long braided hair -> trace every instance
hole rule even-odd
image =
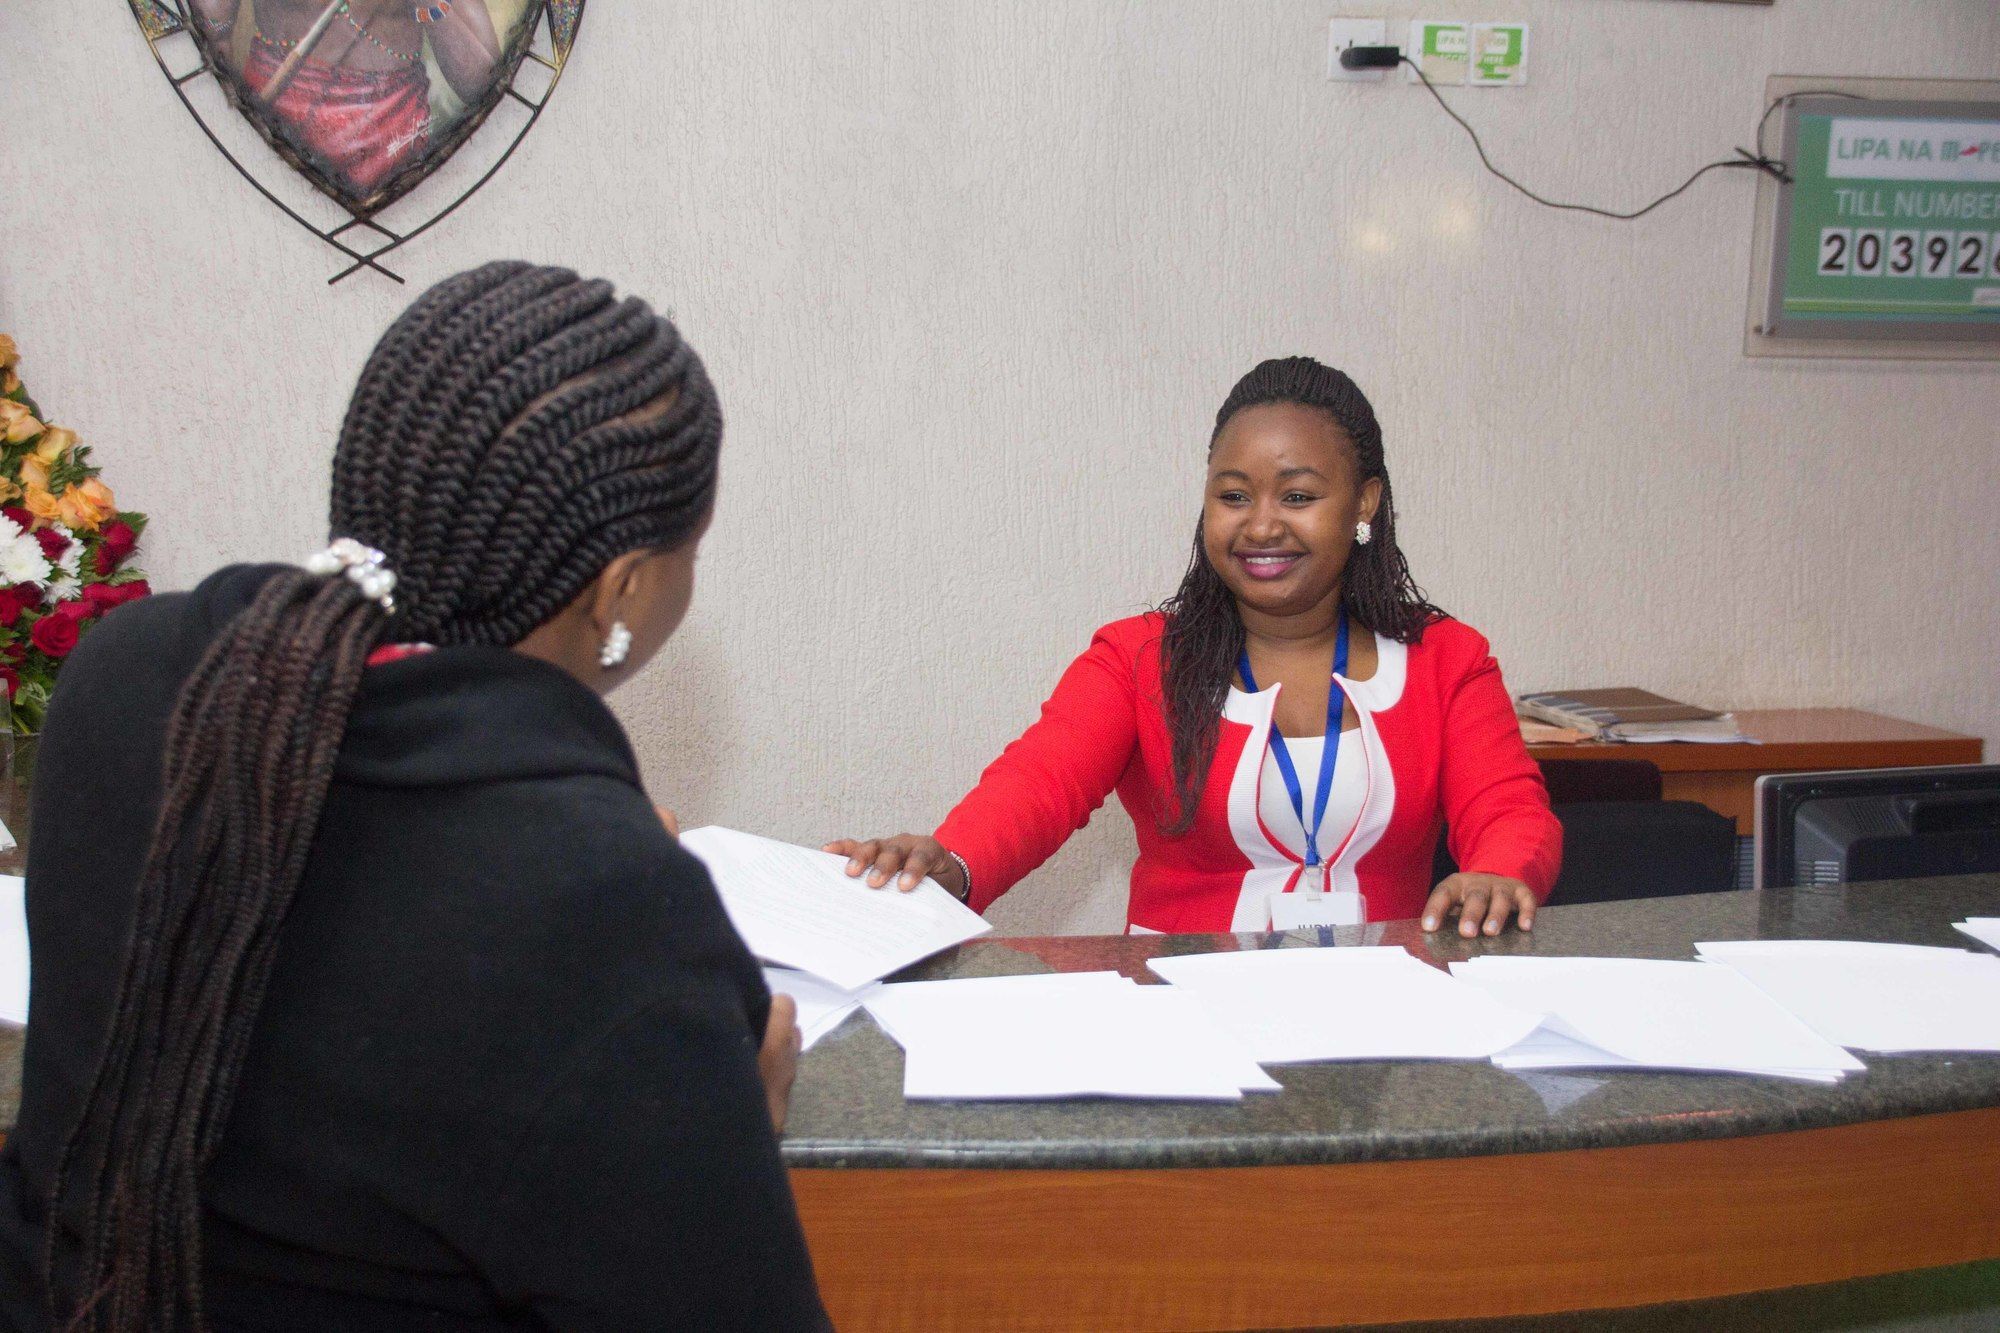
[[[427,291],[386,331],[362,372],[340,435],[332,476],[331,529],[382,551],[397,577],[391,614],[347,578],[280,571],[214,642],[179,695],[166,737],[161,808],[137,888],[135,928],[119,979],[108,1041],[55,1170],[45,1260],[53,1328],[181,1333],[203,1329],[201,1176],[217,1150],[369,653],[386,640],[513,645],[569,603],[619,554],[678,546],[695,533],[714,500],[721,421],[714,393],[696,353],[642,301],[565,270],[503,261],[452,277]]]
[[[1342,575],[1341,605],[1352,620],[1381,636],[1405,643],[1418,642],[1425,626],[1443,614],[1415,584],[1396,538],[1395,515],[1380,426],[1366,397],[1350,377],[1307,356],[1264,360],[1236,383],[1218,412],[1209,444],[1211,452],[1228,421],[1245,408],[1271,403],[1297,404],[1326,412],[1341,429],[1354,450],[1357,483],[1380,480],[1380,504],[1371,522],[1372,541],[1354,548]],[[1202,524],[1198,519],[1189,564],[1178,590],[1159,607],[1168,619],[1162,646],[1163,703],[1170,734],[1176,809],[1161,824],[1171,834],[1184,833],[1193,823],[1217,741],[1222,711],[1246,636],[1237,603],[1206,555]]]

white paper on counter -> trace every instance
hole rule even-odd
[[[1112,972],[913,983],[885,986],[867,1001],[868,1012],[905,1048],[905,1096],[913,1099],[1008,1100],[1091,1096],[1187,1100],[1239,1100],[1245,1090],[1275,1090],[1280,1086],[1258,1067],[1242,1044],[1217,1027],[1192,1000],[1163,986],[1140,986]]]
[[[2000,950],[2000,917],[1970,917],[1966,920],[1954,923],[1955,928],[1995,950]]]
[[[1156,958],[1147,967],[1199,1001],[1223,1028],[1242,1038],[1260,1064],[1331,1060],[1486,1059],[1519,1042],[1540,1024],[1543,1014],[1515,1009],[1392,946],[1275,949]]]
[[[836,1028],[878,988],[881,983],[872,983],[855,991],[846,991],[809,974],[791,969],[765,967],[762,973],[773,995],[782,993],[791,996],[797,1005],[797,1022],[802,1038],[801,1050],[808,1050],[822,1037]]]
[[[0,875],[0,1021],[24,1025],[27,1019],[30,975],[28,936],[25,912],[25,881],[20,877]]]
[[[1492,1057],[1506,1068],[1633,1068],[1754,1074],[1830,1083],[1866,1066],[1812,1029],[1734,971],[1699,962],[1615,958],[1510,957],[1484,956],[1450,965],[1454,976],[1517,1008],[1548,1012],[1546,1025],[1523,1042]]]
[[[679,842],[707,865],[730,920],[753,953],[768,962],[807,972],[852,992],[922,958],[991,930],[990,924],[930,879],[907,894],[893,888],[873,889],[844,873],[847,858],[711,825],[682,834]]]
[[[1829,1041],[1843,1046],[1879,1052],[1938,1051],[2000,1051],[2000,957],[1964,950],[1901,944],[1816,940],[1705,942],[1695,946],[1702,959],[1734,969]]]

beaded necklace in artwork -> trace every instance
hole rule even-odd
[[[405,63],[417,63],[421,58],[421,49],[414,52],[406,52],[382,42],[354,19],[348,0],[340,0],[337,12],[343,17],[359,38],[390,57]],[[255,39],[259,42],[287,53],[293,51],[299,44],[297,40],[274,38],[265,33],[259,25],[254,32]],[[438,10],[439,16],[450,10],[447,3]]]

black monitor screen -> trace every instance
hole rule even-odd
[[[1761,888],[2000,871],[2000,764],[1768,775],[1758,780],[1755,819],[1756,883]]]

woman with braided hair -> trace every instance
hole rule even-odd
[[[229,567],[186,594],[156,597],[109,616],[67,663],[42,739],[28,877],[34,969],[19,1124],[0,1155],[0,1325],[40,1330],[825,1327],[777,1144],[798,1040],[790,1000],[772,1000],[698,862],[676,845],[642,790],[632,749],[600,696],[640,669],[681,621],[716,490],[721,418],[701,361],[666,319],[566,270],[497,262],[439,283],[394,322],[363,369],[334,455],[331,547],[305,566]]]
[[[1399,549],[1381,431],[1369,402],[1349,377],[1307,357],[1264,361],[1237,383],[1217,414],[1200,517],[1185,579],[1159,612],[1106,625],[1063,676],[1037,722],[1008,747],[934,833],[828,843],[849,859],[848,874],[909,890],[928,874],[982,910],[1052,854],[1115,789],[1137,827],[1140,855],[1130,875],[1129,931],[1260,931],[1298,924],[1417,918],[1431,931],[1456,914],[1462,935],[1498,934],[1513,917],[1527,930],[1559,867],[1561,835],[1485,639],[1424,600]],[[1441,820],[1461,870],[1433,887],[1429,875]]]

